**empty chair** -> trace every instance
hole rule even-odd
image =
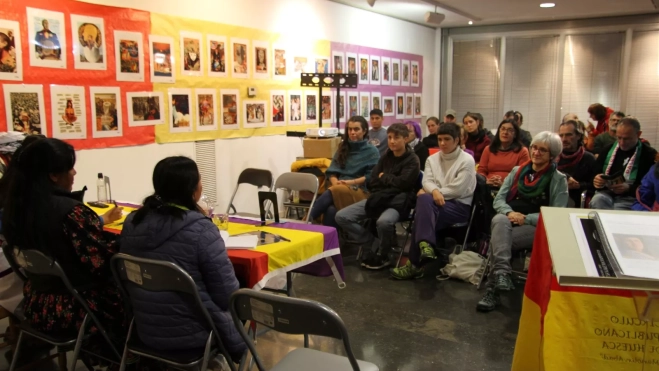
[[[313,194],[311,201],[307,203],[305,202],[300,202],[296,203],[285,200],[283,203],[285,210],[284,217],[288,217],[291,209],[302,209],[306,211],[306,215],[303,220],[308,223],[309,219],[309,212],[315,201],[318,193],[319,185],[318,178],[314,175],[306,173],[300,173],[288,172],[280,175],[277,179],[274,187],[275,191],[281,189],[285,190],[289,193],[293,191],[306,191]]]
[[[243,170],[240,175],[226,211],[229,214],[238,214],[233,202],[241,184],[250,184],[260,189],[264,187],[271,192],[273,185],[273,174],[268,170],[249,168]]]
[[[307,348],[298,348],[289,353],[271,369],[272,371],[287,370],[340,371],[344,370],[365,371],[376,371],[380,369],[374,364],[356,359],[351,348],[346,327],[341,319],[335,311],[323,304],[315,301],[279,296],[247,289],[240,289],[231,295],[230,310],[235,324],[253,356],[259,371],[266,370],[242,322],[247,320],[261,324],[279,332],[290,334],[309,334],[330,337],[343,341],[346,357]]]

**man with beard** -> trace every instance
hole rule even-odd
[[[569,198],[568,203],[568,207],[579,207],[581,194],[584,190],[593,190],[592,181],[596,174],[595,166],[596,160],[593,154],[585,150],[584,143],[584,124],[578,121],[573,120],[569,120],[560,125],[559,132],[563,148],[559,157],[557,169],[562,172],[567,176]]]

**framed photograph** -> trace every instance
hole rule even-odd
[[[215,89],[203,89],[195,89],[196,100],[197,104],[197,131],[212,131],[217,130],[217,106],[217,95]]]
[[[420,85],[420,76],[419,62],[417,61],[411,61],[411,80],[412,78],[411,86],[415,87],[419,87]]]
[[[201,53],[202,45],[203,45],[201,33],[185,31],[180,31],[180,49],[181,71],[182,75],[187,76],[203,76],[204,66],[203,59]]]
[[[368,92],[359,92],[359,115],[364,117],[368,121],[370,117],[370,93]]]
[[[320,73],[329,73],[329,57],[319,56],[315,58],[315,71],[313,72]]]
[[[346,56],[346,66],[347,66],[346,70],[348,74],[356,74],[358,73],[357,68],[358,64],[357,59],[357,54],[353,53],[348,53],[347,51]]]
[[[346,119],[347,122],[351,118],[359,115],[359,97],[358,92],[349,91],[347,94],[348,102],[348,115]]]
[[[122,124],[121,92],[119,87],[90,87],[90,102],[92,113],[92,138],[121,137],[123,133]]]
[[[137,32],[117,31],[115,29],[114,34],[116,57],[116,77],[117,81],[123,81],[144,82],[144,62],[143,39],[142,34]]]
[[[240,129],[239,118],[239,105],[240,97],[238,89],[220,89],[220,102],[222,115],[220,119],[220,128],[223,130],[231,130]]]
[[[420,93],[414,93],[414,102],[413,117],[416,118],[421,118],[422,116],[422,105],[421,107],[422,102],[422,98]]]
[[[346,117],[346,92],[341,92],[339,96],[339,109],[338,107],[339,122],[342,123],[346,122],[347,118]]]
[[[46,108],[44,104],[43,89],[43,85],[5,84],[3,86],[7,126],[8,131],[22,132],[28,134],[40,134],[47,135],[46,116]]]
[[[311,91],[305,91],[305,111],[306,109],[305,118],[305,124],[317,124],[318,122],[317,111],[318,113],[318,93]]]
[[[406,93],[405,96],[405,118],[412,118],[414,117],[413,113],[414,103],[414,94],[412,93]]]
[[[395,114],[396,119],[404,119],[405,117],[405,93],[399,93],[401,92],[397,93],[396,94],[396,116]]]
[[[168,89],[169,100],[171,104],[169,115],[169,129],[171,133],[192,132],[192,119],[193,115],[192,108],[192,93],[191,89],[172,88]]]
[[[288,61],[285,48],[283,46],[275,45],[273,47],[273,55],[272,59],[273,63],[273,79],[286,79],[288,70]]]
[[[365,84],[369,84],[369,70],[370,56],[368,55],[364,55],[360,54],[359,57],[359,85]]]
[[[371,56],[370,59],[370,84],[375,85],[380,85],[380,57],[378,56]]]
[[[270,57],[270,47],[269,42],[263,41],[253,40],[252,43],[254,59],[253,72],[253,78],[260,79],[268,79],[270,76],[271,62]]]
[[[71,22],[74,65],[74,69],[93,70],[106,70],[107,64],[106,44],[107,40],[105,31],[103,18],[72,14],[70,17]]]
[[[381,99],[383,100],[382,106],[383,104],[383,115],[386,117],[390,117],[394,116],[395,103],[395,97],[391,96],[385,96]]]
[[[337,51],[332,51],[332,69],[333,73],[339,74],[343,74],[347,73],[345,67],[345,57],[343,52]]]
[[[334,108],[333,103],[333,95],[331,91],[329,92],[323,92],[320,103],[322,124],[330,123],[331,124],[333,121],[334,116],[333,115]]]
[[[310,58],[303,56],[295,56],[293,60],[294,60],[294,69],[293,71],[296,78],[300,76],[299,74],[309,72],[313,69],[309,67],[309,62]]]
[[[14,21],[0,19],[0,80],[4,80],[23,81],[22,51],[21,45],[20,28],[18,22]]]
[[[249,41],[245,39],[237,38],[231,38],[232,52],[232,77],[237,78],[249,78]]]
[[[287,113],[286,110],[286,92],[283,90],[270,90],[270,102],[272,109],[271,126],[286,126]]]
[[[381,85],[391,85],[391,59],[386,57],[382,57],[381,60]]]
[[[52,137],[62,139],[86,139],[87,135],[85,94],[85,88],[82,86],[70,86],[50,85],[51,101],[51,107],[53,130]]]
[[[401,86],[410,86],[410,61],[406,60],[402,60],[401,64],[401,68],[402,72],[401,73]]]
[[[150,71],[151,83],[175,83],[175,61],[173,51],[173,39],[169,37],[153,35],[149,35]]]
[[[28,32],[30,65],[37,67],[59,68],[66,69],[67,59],[66,30],[63,13],[27,7],[26,7]]]
[[[140,126],[147,126],[160,124],[164,124],[165,115],[163,110],[164,108],[164,94],[161,92],[130,92],[126,94],[126,101],[128,112],[128,117],[129,127]]]
[[[226,36],[222,36],[207,34],[206,36],[208,51],[208,75],[212,77],[227,77],[227,72],[226,54],[227,46],[227,40]]]
[[[305,116],[304,118],[303,114],[307,113],[304,109],[304,98],[302,92],[298,91],[290,90],[288,93],[288,99],[289,125],[300,125],[304,123]]]
[[[400,59],[391,58],[391,70],[392,78],[391,85],[398,86],[400,86],[400,64],[401,66]]]
[[[372,92],[371,95],[371,109],[378,109],[383,110],[382,100],[382,96],[380,92]]]
[[[260,128],[267,127],[267,102],[259,100],[246,100],[243,102],[244,114],[244,128]]]

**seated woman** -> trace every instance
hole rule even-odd
[[[520,128],[513,119],[502,120],[499,126],[496,135],[490,145],[483,151],[478,168],[478,173],[484,176],[487,180],[487,184],[492,188],[496,189],[500,188],[504,180],[513,168],[529,161],[529,154],[527,148],[523,146],[520,140]]]
[[[410,133],[409,137],[407,139],[407,143],[413,150],[419,159],[420,166],[424,166],[425,163],[429,155],[429,151],[427,147],[420,140],[422,135],[420,125],[416,122],[412,121],[408,121],[405,123]]]
[[[330,165],[325,174],[330,184],[328,191],[324,192],[315,202],[310,212],[310,219],[315,220],[323,214],[323,225],[337,227],[335,216],[338,211],[344,208],[367,198],[367,192],[366,185],[370,178],[372,170],[380,159],[379,150],[368,142],[368,122],[361,116],[353,116],[349,120],[345,130],[343,140]]]
[[[127,217],[121,236],[121,252],[139,257],[173,262],[190,274],[199,289],[200,296],[219,332],[224,346],[230,354],[234,362],[238,362],[246,347],[233,323],[229,310],[229,296],[240,287],[218,228],[202,212],[197,205],[202,193],[199,171],[195,162],[187,157],[169,157],[160,161],[154,169],[153,178],[154,194],[145,199],[141,208]],[[149,292],[136,289],[130,293],[132,300],[137,332],[142,341],[157,349],[164,350],[183,350],[204,348],[209,333],[205,320],[189,301],[184,301],[180,295],[172,292]]]
[[[423,276],[423,271],[421,267],[424,263],[437,258],[434,249],[437,245],[436,240],[436,233],[454,224],[468,222],[473,195],[476,185],[476,175],[474,159],[460,148],[459,127],[454,123],[445,123],[438,129],[438,138],[441,151],[430,156],[426,162],[423,177],[423,187],[418,193],[414,223],[414,243],[410,246],[409,260],[405,266],[398,268],[392,269],[391,274],[395,279],[408,279],[419,278]]]
[[[423,144],[428,148],[435,148],[439,147],[437,136],[437,131],[440,125],[440,120],[436,117],[431,117],[427,119],[426,123],[428,130],[429,135],[422,140]]]
[[[561,140],[557,134],[545,131],[535,136],[531,144],[531,160],[519,167],[515,167],[505,179],[494,200],[494,208],[497,213],[491,222],[490,259],[490,273],[488,277],[488,288],[483,298],[478,302],[477,310],[487,312],[495,309],[500,301],[500,292],[513,290],[511,259],[513,250],[531,249],[541,206],[566,207],[568,202],[568,189],[566,176],[557,170],[555,160],[560,155],[562,148]]]
[[[640,187],[637,188],[636,200],[632,206],[632,210],[639,211],[659,211],[659,167],[655,164],[650,169],[643,178]]]
[[[468,134],[465,128],[463,123],[455,123],[459,126],[460,132],[460,148],[465,152],[473,157],[474,157],[474,152],[471,150],[466,148],[466,143],[468,139]],[[476,168],[478,166],[477,162],[476,164]]]
[[[471,150],[474,154],[474,158],[477,164],[480,162],[481,156],[486,147],[489,146],[493,138],[493,136],[491,132],[483,127],[484,123],[483,116],[479,113],[474,113],[468,112],[463,119],[463,123],[468,134],[468,138],[465,144],[467,149]]]
[[[17,166],[4,205],[2,224],[3,233],[9,245],[17,248],[38,250],[58,261],[72,284],[88,302],[90,308],[104,325],[110,336],[119,341],[125,336],[125,322],[124,307],[110,270],[110,258],[118,251],[117,240],[114,235],[104,232],[101,223],[110,223],[122,217],[121,208],[111,208],[100,220],[96,213],[74,198],[71,192],[76,172],[74,168],[76,158],[74,148],[61,140],[48,138],[38,140],[26,147],[19,155],[14,157],[12,166]],[[67,291],[61,282],[44,276],[29,275],[24,288],[25,300],[23,306],[25,316],[35,329],[51,334],[70,334],[78,331],[86,312]]]

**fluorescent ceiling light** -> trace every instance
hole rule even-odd
[[[551,8],[555,7],[556,4],[554,3],[541,3],[540,6],[542,8]]]
[[[469,21],[468,23],[469,25],[473,25],[473,21]]]

